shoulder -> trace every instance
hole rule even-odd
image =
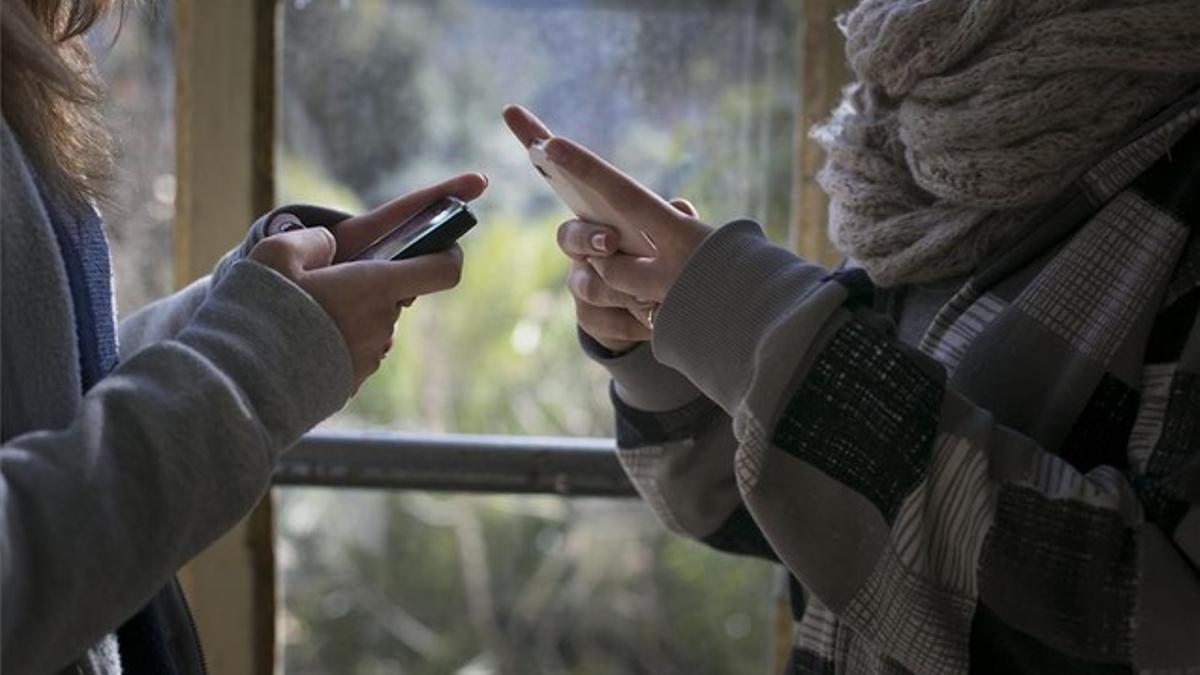
[[[0,210],[5,231],[16,222],[45,218],[45,209],[37,189],[32,167],[15,133],[6,119],[0,118],[0,183]]]

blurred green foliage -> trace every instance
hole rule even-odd
[[[663,194],[689,197],[714,224],[743,215],[758,217],[777,238],[787,231],[790,209],[794,84],[791,0],[650,3],[615,0],[288,0],[285,5],[279,190],[281,201],[320,202],[354,212],[461,170],[482,170],[492,180],[488,193],[472,207],[481,222],[462,242],[467,258],[461,285],[451,292],[421,298],[400,317],[393,354],[330,426],[497,434],[612,435],[606,374],[579,353],[571,299],[562,286],[568,263],[558,251],[553,231],[567,215],[498,119],[503,103],[526,102],[556,130],[584,142]],[[769,565],[723,555],[668,533],[638,501],[468,495],[279,489],[279,549],[284,608],[279,621],[285,673],[526,674],[596,675],[766,673],[772,641],[772,577]]]
[[[288,609],[281,623],[288,672],[403,673],[438,675],[449,673],[537,673],[752,674],[766,671],[771,595],[765,564],[712,554],[697,543],[672,536],[653,526],[646,508],[634,501],[565,500],[551,497],[475,497],[408,494],[400,498],[378,493],[297,489],[282,498],[280,562],[289,568],[284,588]]]

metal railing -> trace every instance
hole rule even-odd
[[[575,497],[632,497],[637,495],[617,459],[613,439],[479,435],[319,431],[308,434],[283,459],[274,479],[275,486],[316,486],[494,493],[552,494]]]

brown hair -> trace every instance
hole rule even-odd
[[[93,200],[101,198],[112,171],[111,139],[101,121],[98,108],[101,90],[91,57],[82,36],[115,5],[123,5],[122,0],[3,0],[3,10],[0,14],[0,66],[3,114],[51,193],[60,199]]]

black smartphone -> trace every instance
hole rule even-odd
[[[352,260],[401,260],[446,250],[477,223],[465,202],[454,197],[445,197],[428,206],[354,256]]]

